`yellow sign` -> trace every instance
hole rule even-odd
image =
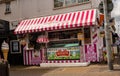
[[[78,40],[84,40],[84,37],[83,33],[78,33]]]
[[[104,37],[105,36],[105,32],[103,31],[101,32],[100,33],[100,37]]]

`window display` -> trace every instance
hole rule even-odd
[[[48,48],[55,47],[66,47],[79,46],[79,43],[77,37],[77,33],[81,31],[81,29],[76,29],[74,30],[68,30],[53,32],[49,32],[48,35],[49,39]]]
[[[49,32],[48,35],[49,39],[49,43],[46,45],[48,45],[47,52],[47,59],[50,60],[60,60],[69,59],[67,60],[76,59],[80,59],[80,51],[79,44],[80,44],[77,37],[78,32],[81,32],[81,29],[77,29],[73,30],[68,30],[53,32]]]

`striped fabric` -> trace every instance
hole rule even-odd
[[[73,12],[62,14],[50,16],[37,18],[24,20],[20,22],[20,23],[17,27],[14,32],[15,32],[15,34],[29,33],[33,32],[46,31],[58,30],[62,29],[77,28],[83,26],[91,26],[96,24],[96,20],[97,10],[95,9],[90,9],[92,10],[88,10]]]

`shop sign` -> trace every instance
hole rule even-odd
[[[70,52],[66,49],[60,49],[56,52],[56,56],[62,56],[60,57],[64,56],[62,57],[66,56],[70,56]]]
[[[20,42],[17,40],[11,40],[10,43],[10,48],[11,54],[21,53],[21,51]]]
[[[59,60],[72,59],[80,59],[80,48],[78,47],[67,47],[63,48],[48,48],[47,51],[47,59],[50,60]]]

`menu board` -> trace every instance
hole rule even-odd
[[[19,53],[21,53],[20,42],[17,40],[11,40],[10,43],[10,50],[12,54]]]
[[[66,47],[62,48],[48,48],[47,51],[47,59],[50,60],[64,60],[69,59],[67,60],[74,59],[72,60],[76,59],[80,59],[80,48],[78,47]]]

